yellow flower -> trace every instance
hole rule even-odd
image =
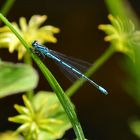
[[[47,16],[46,15],[40,16],[42,15],[33,15],[27,25],[27,21],[25,17],[21,17],[19,20],[19,27],[18,24],[14,22],[12,23],[15,28],[30,45],[34,40],[38,40],[42,44],[46,42],[56,43],[57,39],[54,36],[54,34],[59,32],[59,29],[53,26],[49,25],[47,25],[40,27],[45,21],[47,18]],[[24,47],[16,37],[10,30],[7,26],[4,26],[0,28],[0,46],[1,48],[4,47],[8,48],[10,53],[13,53],[14,50],[17,50],[18,52],[18,59],[22,59],[22,58],[26,52],[26,49]]]
[[[10,117],[9,120],[10,121],[21,124],[17,129],[15,133],[17,134],[21,134],[28,140],[51,140],[60,138],[64,135],[65,131],[71,128],[71,124],[67,116],[57,98],[55,94],[51,92],[41,91],[34,96],[31,102],[24,94],[23,97],[23,101],[25,105],[26,106],[17,105],[17,104],[14,106],[18,112],[19,114],[16,116]]]
[[[123,53],[127,55],[134,61],[135,61],[135,47],[139,47],[140,46],[140,42],[139,38],[140,34],[140,31],[135,29],[135,26],[132,21],[126,18],[127,19],[116,17],[111,16],[113,15],[109,15],[108,17],[111,23],[112,24],[103,24],[99,25],[99,29],[103,30],[107,35],[105,38],[105,41],[107,41],[111,42],[112,48],[113,46],[116,51]]]

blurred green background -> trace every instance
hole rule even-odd
[[[72,56],[92,63],[93,62],[102,55],[109,45],[109,44],[104,42],[103,38],[105,34],[97,28],[99,24],[108,23],[107,16],[109,13],[104,1],[100,0],[70,0],[38,0],[21,0],[15,2],[7,17],[10,21],[14,21],[18,22],[18,20],[22,15],[28,19],[35,14],[45,15],[44,14],[48,15],[48,19],[46,23],[53,25],[60,28],[61,32],[57,35],[58,41],[56,44],[48,44],[49,48],[63,53],[69,56]],[[140,108],[133,99],[126,92],[123,85],[125,81],[129,75],[125,72],[124,67],[125,62],[123,61],[126,59],[132,63],[127,56],[117,53],[106,62],[91,78],[96,81],[108,90],[109,94],[108,96],[101,95],[95,88],[88,83],[84,84],[84,85],[72,98],[73,103],[75,104],[80,121],[85,133],[85,135],[88,139],[95,140],[139,140],[136,136],[132,134],[128,125],[128,121],[134,116],[140,117]],[[16,103],[20,104],[22,102],[21,94],[4,98],[0,100],[0,131],[4,131],[8,129],[13,129],[17,126],[12,124],[8,122],[7,117],[12,116],[16,113],[12,105]],[[71,82],[65,78],[58,68],[52,61],[48,60],[46,64],[51,70],[56,78],[60,83],[61,86],[66,90],[71,84]],[[0,57],[3,60],[18,62],[16,52],[10,55],[6,49],[0,49]],[[41,74],[40,75],[40,81],[36,91],[41,90],[52,90]],[[137,15],[140,15],[140,8],[139,10],[140,0],[132,0],[128,2],[130,2]],[[70,140],[74,138],[75,136],[72,130],[69,130],[64,137],[68,137]],[[0,0],[0,7],[4,2],[5,0]]]

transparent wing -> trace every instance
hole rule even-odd
[[[51,54],[52,54],[57,57],[61,60],[66,63],[72,67],[76,69],[82,73],[85,73],[91,65],[91,64],[85,61],[71,57],[69,57],[61,53],[50,50]],[[61,66],[63,64],[57,64]]]
[[[82,77],[67,67],[60,63],[57,63],[56,61],[56,63],[63,74],[72,82],[73,82],[78,79]]]

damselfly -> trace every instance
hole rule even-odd
[[[64,68],[67,72],[71,74],[72,77],[79,78],[83,78],[88,81],[93,85],[102,93],[106,95],[109,93],[104,89],[104,88],[100,86],[92,80],[90,79],[85,75],[81,72],[80,71],[74,64],[74,61],[72,66],[72,59],[70,59],[69,61],[69,58],[65,56],[65,55],[58,52],[56,52],[52,50],[51,50],[44,46],[39,44],[37,41],[35,41],[32,43],[33,49],[34,47],[34,52],[41,56],[41,57],[45,57],[46,56],[52,59]],[[74,60],[78,60],[79,62],[83,62],[82,61],[77,59],[73,59]],[[80,63],[79,66],[81,66]],[[75,64],[77,64],[76,62]]]

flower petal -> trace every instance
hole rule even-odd
[[[36,15],[32,16],[29,22],[29,28],[37,28],[42,24],[44,23],[47,18],[47,16],[45,15],[41,16],[39,15]]]

